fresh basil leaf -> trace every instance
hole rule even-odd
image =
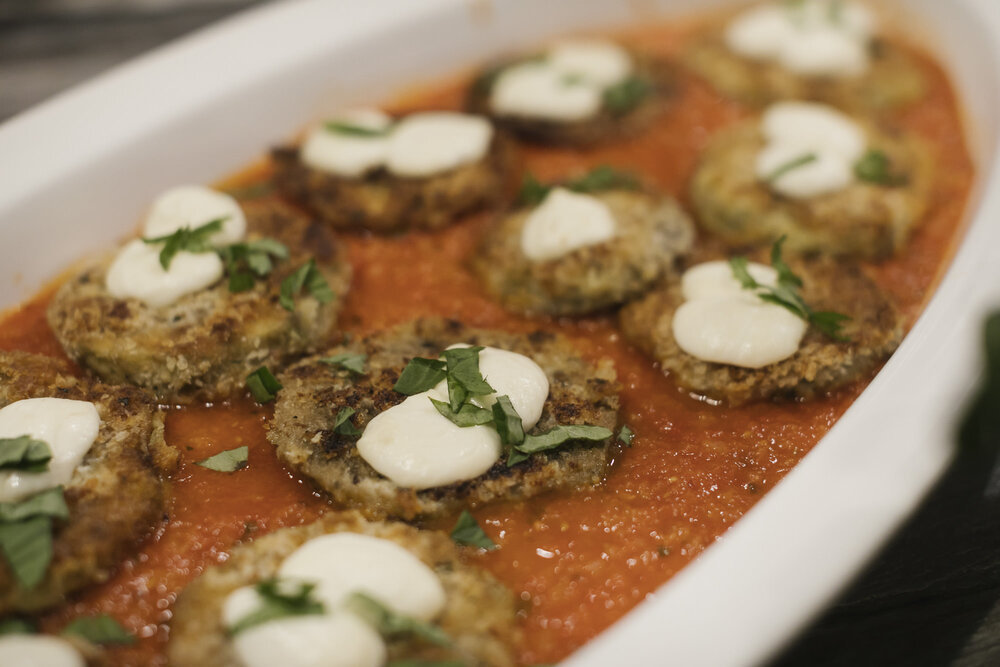
[[[229,273],[228,290],[232,293],[239,293],[252,289],[256,282],[255,278],[250,272],[244,271],[234,271]]]
[[[27,590],[35,588],[43,579],[52,557],[53,549],[52,541],[53,519],[48,516],[35,516],[21,521],[0,523],[0,547],[20,587]]]
[[[525,435],[522,420],[516,411],[508,395],[498,396],[492,407],[493,422],[503,444],[508,445],[517,445],[523,442]]]
[[[15,470],[27,472],[42,472],[48,469],[48,464],[52,457],[51,449],[46,442],[34,439],[28,435],[24,435],[14,438],[0,438],[0,469],[9,470]]]
[[[552,189],[551,186],[544,185],[539,181],[530,173],[526,173],[523,178],[518,197],[519,204],[527,206],[535,206],[542,203]]]
[[[817,153],[809,152],[789,160],[776,168],[763,179],[768,183],[773,183],[788,173],[794,170],[819,160]]]
[[[334,366],[338,366],[355,374],[361,375],[365,373],[365,363],[367,359],[367,355],[363,354],[349,353],[340,353],[332,356],[320,359],[320,361]]]
[[[159,256],[159,262],[164,270],[168,270],[173,259],[178,252],[184,251],[194,253],[201,253],[210,252],[214,250],[210,243],[210,237],[215,233],[221,231],[222,225],[230,216],[224,216],[213,220],[194,228],[185,226],[168,235],[152,238],[141,238],[145,244],[164,244]]]
[[[200,461],[196,462],[195,464],[208,469],[220,472],[233,472],[245,468],[248,464],[248,446],[241,446],[236,448],[224,451]]]
[[[548,431],[538,435],[526,434],[524,442],[516,447],[519,451],[529,454],[554,449],[568,442],[577,440],[600,441],[608,438],[613,435],[612,431],[602,427],[586,425],[557,425]]]
[[[653,89],[648,81],[639,77],[631,76],[605,89],[603,93],[603,106],[615,116],[621,116],[630,112],[638,106],[652,93]]]
[[[458,382],[452,379],[450,375],[447,384],[449,404],[450,411],[458,412],[465,403],[468,396],[467,390]]]
[[[530,455],[519,450],[515,447],[511,447],[508,453],[508,457],[506,463],[507,467],[511,467],[528,459]]]
[[[279,302],[287,311],[294,312],[294,299],[304,288],[321,303],[328,303],[333,300],[334,295],[325,278],[316,266],[315,259],[311,259],[283,281],[280,288]]]
[[[333,429],[334,433],[347,436],[357,436],[361,435],[363,431],[354,426],[350,419],[355,414],[355,410],[350,407],[344,407],[338,413],[335,418]]]
[[[117,620],[107,614],[91,617],[79,617],[70,622],[60,633],[65,636],[76,635],[94,644],[122,644],[127,645],[134,644],[136,640],[135,636],[122,627]]]
[[[841,331],[844,323],[852,318],[844,314],[830,311],[821,311],[819,312],[811,311],[809,315],[809,323],[826,336],[840,342],[849,342],[850,339],[842,335]]]
[[[62,486],[57,486],[40,492],[27,498],[23,501],[0,503],[0,522],[16,522],[38,516],[43,516],[62,519],[67,519],[70,515],[65,501]]]
[[[750,274],[748,270],[748,261],[746,257],[742,256],[737,256],[729,259],[729,264],[734,276],[740,283],[744,289],[756,289],[760,286]]]
[[[599,165],[581,177],[567,182],[566,187],[576,192],[586,193],[597,192],[614,189],[635,189],[639,187],[639,182],[633,174],[616,169],[608,165]]]
[[[464,510],[461,514],[450,534],[450,536],[455,543],[465,546],[472,546],[487,550],[493,550],[498,548],[495,542],[486,535],[476,520],[468,510]]]
[[[631,447],[635,434],[628,425],[623,425],[618,434],[617,439],[626,447]]]
[[[391,124],[383,128],[372,128],[359,125],[344,121],[329,121],[324,124],[325,130],[331,133],[360,138],[376,138],[388,136],[393,131],[393,125]]]
[[[411,617],[396,612],[369,595],[361,592],[354,592],[346,599],[344,606],[370,625],[384,636],[389,638],[401,635],[411,635],[436,645],[446,647],[451,646],[452,642],[451,638],[438,627]]]
[[[479,354],[484,349],[481,345],[464,348],[456,348],[445,350],[442,354],[446,362],[449,385],[454,381],[461,385],[465,389],[469,396],[479,396],[491,394],[495,391],[484,379],[479,369]]]
[[[906,176],[893,172],[891,160],[884,152],[876,149],[870,149],[854,164],[854,174],[857,179],[863,181],[891,187],[905,184],[907,180]]]
[[[315,583],[268,579],[257,584],[255,588],[260,598],[261,606],[240,619],[228,628],[229,635],[234,636],[252,627],[277,619],[295,616],[320,615],[326,611],[321,601],[313,597],[313,592],[316,587]]]
[[[266,403],[274,400],[278,391],[283,388],[279,381],[276,379],[266,366],[261,366],[249,375],[246,380],[246,386],[256,401],[260,403]]]
[[[397,392],[407,395],[414,395],[428,390],[434,387],[447,377],[446,362],[442,360],[416,357],[404,368],[393,388]]]
[[[37,631],[34,625],[22,618],[7,618],[0,621],[0,636],[14,634],[33,634]]]
[[[492,424],[494,418],[492,412],[470,403],[463,404],[458,411],[453,411],[450,405],[451,404],[431,398],[429,399],[438,411],[441,414],[460,427],[469,427],[479,425]]]
[[[783,245],[787,239],[787,235],[783,235],[776,240],[772,247],[770,256],[772,268],[776,270],[778,284],[788,286],[792,288],[801,288],[803,284],[801,278],[796,275],[783,259],[782,255]]]

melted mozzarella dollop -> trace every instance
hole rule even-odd
[[[776,63],[793,73],[809,76],[827,76],[848,77],[863,74],[869,66],[868,48],[876,27],[874,15],[866,8],[856,3],[837,0],[804,0],[803,2],[767,4],[750,9],[736,17],[727,27],[724,36],[728,49],[744,57]]]
[[[493,136],[493,126],[483,117],[453,112],[425,112],[410,114],[394,125],[388,116],[378,110],[364,109],[341,115],[336,120],[367,129],[376,130],[382,134],[367,136],[340,133],[319,126],[309,134],[299,154],[303,162],[316,169],[343,177],[358,177],[383,166],[396,176],[417,178],[433,176],[483,159],[488,152]]]
[[[85,667],[85,660],[69,642],[57,637],[46,635],[11,634],[0,637],[0,665],[7,667]]]
[[[0,502],[16,502],[43,490],[68,483],[76,469],[97,438],[101,422],[100,417],[94,404],[86,401],[52,398],[32,398],[14,402],[0,409],[0,438],[12,438],[28,435],[49,445],[52,455],[46,472],[0,471]]]
[[[164,244],[148,244],[140,240],[134,240],[123,247],[109,267],[105,277],[105,285],[110,295],[116,298],[137,298],[152,307],[166,306],[189,294],[195,293],[216,283],[224,274],[224,263],[214,252],[196,253],[180,251],[173,257],[168,270],[164,269],[158,259]],[[200,186],[182,186],[168,191],[156,199],[144,223],[143,234],[145,238],[157,238],[169,235],[184,227],[194,229],[214,220],[223,219],[221,230],[211,235],[209,242],[217,248],[242,241],[246,232],[246,219],[238,203],[231,196]]]
[[[428,391],[408,397],[401,403],[379,414],[369,422],[357,443],[358,452],[374,469],[400,486],[418,489],[432,488],[478,477],[490,469],[502,453],[501,439],[495,429],[490,426],[459,427],[438,412],[430,398],[448,403],[446,380]],[[480,352],[480,371],[496,393],[475,399],[483,408],[491,406],[496,396],[508,395],[521,418],[525,430],[532,428],[540,417],[549,387],[545,373],[534,361],[524,355],[488,347]]]
[[[762,301],[753,290],[744,289],[734,275],[728,261],[712,261],[692,267],[682,276],[682,291],[685,301],[675,312],[672,323],[673,336],[682,350],[703,361],[728,364],[748,368],[759,368],[788,358],[796,352],[807,327],[806,322],[779,305]],[[774,286],[778,277],[773,268],[751,262],[747,267],[751,276],[762,285]]]
[[[628,77],[633,67],[632,60],[627,51],[614,43],[596,40],[561,41],[547,51],[542,60],[526,62],[508,67],[501,72],[491,89],[489,105],[498,114],[567,122],[584,120],[597,114],[601,109],[604,91]]]
[[[247,667],[268,667],[279,664],[289,667],[379,667],[386,659],[386,646],[378,633],[344,607],[345,600],[354,592],[365,593],[398,613],[428,622],[441,613],[446,601],[446,594],[437,575],[418,558],[395,542],[361,534],[344,532],[321,536],[308,541],[286,558],[279,569],[281,581],[306,581],[316,583],[315,596],[324,603],[325,614],[285,618],[258,625],[238,634],[233,641],[237,652]],[[223,613],[225,625],[231,626],[261,605],[260,597],[253,587],[244,587],[233,592],[225,602]]]
[[[590,195],[576,193],[563,188],[554,188],[537,208],[529,214],[522,229],[521,238],[521,250],[527,258],[534,261],[546,261],[561,257],[575,250],[607,241],[615,237],[617,225],[609,208],[604,202]]]
[[[792,198],[803,199],[838,191],[854,182],[854,165],[866,152],[866,138],[864,132],[849,116],[826,105],[804,102],[783,102],[771,106],[764,114],[761,123],[765,146],[757,155],[755,170],[757,177],[778,193]],[[813,160],[786,170],[782,168],[805,156],[812,156]]]

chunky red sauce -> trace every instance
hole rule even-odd
[[[541,325],[573,337],[586,357],[612,357],[622,384],[622,418],[637,434],[632,447],[616,452],[606,483],[595,489],[544,496],[525,503],[494,505],[475,514],[502,548],[477,559],[521,597],[525,641],[519,656],[525,664],[559,661],[635,606],[722,534],[814,446],[863,388],[861,384],[809,403],[755,405],[733,410],[716,407],[686,396],[647,359],[623,342],[612,319],[530,320],[509,315],[484,295],[464,263],[489,222],[483,215],[443,231],[388,238],[345,236],[356,275],[342,318],[344,329],[360,334],[423,315],[453,316],[471,325],[520,330]],[[53,632],[77,615],[110,612],[142,639],[134,646],[110,650],[112,664],[163,664],[172,604],[182,587],[207,566],[225,561],[233,544],[281,527],[310,521],[333,506],[277,462],[264,430],[272,409],[242,398],[218,405],[173,409],[167,420],[167,441],[179,450],[183,462],[172,479],[169,518],[111,580],[84,593],[42,621]],[[904,254],[871,270],[913,322],[951,255],[973,174],[953,93],[939,66],[921,57],[931,87],[926,101],[897,115],[900,125],[931,140],[938,169],[932,208]],[[657,127],[633,141],[590,150],[525,149],[525,165],[543,180],[599,164],[611,164],[639,172],[652,183],[684,200],[685,184],[698,153],[715,130],[745,116],[748,111],[719,97],[698,81],[684,77],[676,106]],[[43,317],[52,288],[5,315],[0,323],[0,347],[63,355]],[[399,101],[398,108],[458,108],[463,82],[451,82]],[[243,443],[250,447],[250,467],[232,474],[216,473],[191,463]],[[684,33],[677,27],[656,26],[629,34],[643,48],[673,56]],[[238,176],[232,183],[251,183],[267,176],[266,164]]]

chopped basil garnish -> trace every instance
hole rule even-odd
[[[240,619],[228,628],[229,635],[233,636],[252,627],[277,619],[295,616],[320,615],[326,611],[323,603],[312,596],[316,583],[269,579],[256,584],[255,589],[260,598],[261,606]]]
[[[94,644],[133,644],[136,640],[135,636],[126,630],[112,617],[106,614],[93,617],[79,617],[67,625],[62,631],[63,636],[73,635],[81,637]]]
[[[452,642],[449,636],[436,626],[396,612],[369,595],[361,592],[353,592],[345,601],[344,606],[370,625],[385,637],[389,638],[401,635],[411,635],[436,645],[446,647],[451,646]]]
[[[335,418],[333,429],[334,433],[347,436],[359,436],[363,431],[354,426],[350,419],[355,414],[355,410],[350,407],[345,407],[339,411]]]
[[[487,536],[470,512],[464,509],[450,534],[450,536],[455,543],[465,546],[473,546],[487,550],[492,550],[498,548],[494,541]]]
[[[567,442],[580,440],[599,441],[609,438],[613,435],[612,431],[603,427],[586,425],[558,425],[544,433],[537,435],[526,435],[523,443],[515,447],[520,451],[529,454],[556,448]]]
[[[904,175],[893,172],[890,159],[884,152],[874,149],[870,149],[854,164],[854,175],[860,180],[886,186],[897,186],[905,184],[907,179]]]
[[[219,249],[219,253],[224,262],[229,279],[229,291],[235,293],[245,291],[253,287],[257,278],[262,278],[270,274],[273,269],[272,256],[279,260],[286,260],[289,256],[288,248],[284,244],[272,239],[260,239],[254,241],[233,244]]]
[[[803,301],[797,290],[803,285],[801,280],[782,259],[782,245],[787,237],[783,236],[774,243],[771,253],[771,263],[777,274],[777,285],[773,287],[759,284],[750,274],[747,268],[749,260],[742,256],[734,257],[728,260],[733,273],[744,289],[754,290],[761,300],[781,306],[807,322],[825,335],[842,343],[848,340],[840,333],[844,322],[851,318],[847,315],[829,311],[816,311]]]
[[[491,394],[494,390],[483,378],[479,369],[479,353],[483,349],[480,345],[475,347],[449,349],[442,352],[446,365],[446,375],[450,406],[453,411],[459,411],[467,398]]]
[[[57,486],[34,495],[23,501],[14,503],[0,503],[0,548],[21,588],[32,589],[42,580],[51,560],[53,550],[52,543],[53,519],[67,519],[69,514],[63,495],[63,486]]]
[[[653,89],[648,80],[635,76],[631,76],[605,89],[603,93],[603,106],[614,115],[619,116],[627,114],[638,106],[652,93]]]
[[[260,403],[266,403],[275,399],[277,392],[283,388],[266,366],[261,366],[248,376],[246,382],[246,386],[256,401]]]
[[[311,259],[283,281],[280,290],[280,303],[287,311],[294,311],[294,299],[304,288],[321,303],[328,303],[333,300],[334,295],[322,273],[317,269],[315,259]]]
[[[493,421],[496,429],[501,438],[502,443],[506,445],[519,445],[524,441],[525,435],[522,420],[516,411],[508,395],[498,396],[492,407]]]
[[[460,427],[466,427],[491,424],[494,419],[493,412],[470,403],[462,404],[458,411],[454,411],[449,403],[441,401],[431,398],[430,401],[441,414]]]
[[[788,161],[780,165],[763,179],[768,183],[773,183],[788,173],[818,160],[818,154],[810,152],[799,156]]]
[[[383,128],[372,128],[359,125],[344,121],[329,121],[324,124],[325,130],[331,133],[361,138],[375,138],[388,136],[393,131],[393,125],[391,124]]]
[[[210,221],[200,226],[193,228],[185,226],[168,235],[152,238],[143,238],[142,241],[147,244],[154,244],[163,243],[164,245],[159,255],[159,261],[164,270],[168,270],[171,262],[178,252],[184,251],[194,253],[203,253],[215,250],[209,242],[210,238],[214,233],[221,231],[223,223],[230,217],[226,216]]]
[[[9,618],[0,621],[0,636],[12,634],[33,634],[36,630],[35,626],[26,620],[19,618]]]
[[[561,186],[573,191],[581,193],[590,193],[604,191],[612,189],[635,189],[639,187],[639,182],[633,174],[616,169],[608,165],[599,165],[581,177],[552,185],[544,185],[529,173],[525,175],[518,197],[519,204],[532,206],[540,204],[554,187]]]
[[[986,455],[993,459],[997,445],[1000,441],[1000,414],[996,408],[1000,403],[1000,310],[988,315],[983,332],[983,345],[986,361],[983,378],[977,393],[967,407],[960,424],[958,436],[961,452],[966,456],[980,457]]]
[[[617,439],[626,447],[631,447],[635,435],[628,425],[623,425],[618,434]]]
[[[393,389],[398,392],[407,395],[414,395],[429,390],[446,378],[446,362],[442,360],[417,357],[411,360],[403,370]]]
[[[7,470],[14,470],[26,472],[41,472],[48,469],[48,463],[52,456],[51,449],[47,443],[31,438],[28,434],[13,438],[0,438],[0,469]]]
[[[233,449],[224,451],[200,461],[196,462],[196,465],[216,471],[221,472],[233,472],[245,468],[248,464],[248,446],[242,446]]]
[[[365,363],[367,359],[367,355],[363,354],[345,353],[341,353],[332,356],[320,359],[321,362],[340,367],[353,373],[360,375],[365,373]]]

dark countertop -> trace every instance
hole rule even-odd
[[[774,661],[773,667],[936,665],[963,667],[1000,665],[1000,484],[994,460],[972,459],[957,463],[887,547],[825,614]],[[264,0],[0,0],[0,121],[65,88],[186,33]]]

